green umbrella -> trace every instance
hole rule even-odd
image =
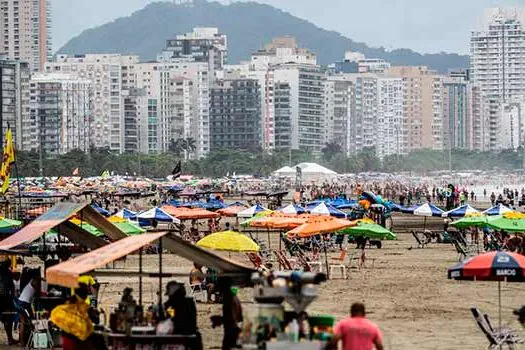
[[[116,226],[123,232],[127,235],[133,235],[140,234],[145,232],[147,231],[143,229],[139,226],[130,222],[114,222],[113,224]]]
[[[344,234],[348,235],[352,237],[360,237],[358,236],[365,237],[371,239],[382,239],[393,240],[397,239],[396,235],[390,231],[383,227],[377,224],[373,223],[363,223],[356,226],[347,228],[339,232],[340,234]]]
[[[465,217],[451,223],[450,225],[452,226],[460,229],[472,227],[483,227],[487,225],[489,218],[486,216],[481,216],[477,216]]]
[[[488,219],[487,222],[488,226],[496,230],[503,230],[509,232],[525,232],[525,218],[511,218],[504,215],[498,215],[500,216],[495,216]]]

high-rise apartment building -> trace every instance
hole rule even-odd
[[[319,66],[314,65],[296,64],[282,64],[274,67],[274,79],[275,83],[287,83],[290,88],[290,109],[291,131],[291,143],[292,149],[299,149],[310,152],[319,153],[324,146],[325,134],[324,106],[325,102],[324,95],[324,85],[325,75]]]
[[[31,70],[36,71],[43,71],[45,63],[51,59],[52,55],[51,24],[51,7],[50,0],[2,0],[0,3],[0,28],[2,35],[3,51],[9,58],[29,62]]]
[[[348,97],[350,102],[348,108],[350,126],[348,130],[348,153],[357,153],[366,149],[374,149],[376,154],[380,159],[392,154],[405,154],[406,138],[404,132],[404,107],[403,103],[404,95],[403,82],[401,78],[366,73],[368,74],[353,74],[343,75],[344,79],[352,82]]]
[[[130,73],[138,62],[138,56],[114,54],[89,54],[70,57],[66,55],[58,55],[56,61],[47,63],[45,69],[47,73],[60,73],[69,74],[78,79],[88,79],[93,85],[93,114],[91,119],[90,140],[92,145],[98,148],[108,148],[112,151],[121,153],[126,151],[125,146],[125,129],[124,104],[122,92],[127,89],[133,87],[135,83],[133,74]]]
[[[27,63],[16,60],[9,59],[3,55],[0,59],[0,145],[4,145],[4,136],[9,126],[11,128],[16,148],[22,149],[26,138],[23,131],[29,119],[29,87],[30,69]]]
[[[178,35],[174,38],[167,40],[165,48],[162,53],[158,55],[158,61],[168,61],[172,59],[191,58],[198,62],[205,63],[209,63],[212,74],[217,70],[221,70],[227,62],[227,35],[219,33],[218,28],[198,27],[193,29],[194,32]]]
[[[92,103],[93,93],[91,80],[76,78],[69,74],[57,73],[35,73],[30,79],[30,118],[24,129],[24,150],[41,151],[48,155],[54,155],[66,153],[75,150],[88,151],[90,146],[90,122],[92,114]]]
[[[275,124],[274,133],[274,148],[277,150],[290,150],[291,146],[291,117],[290,94],[290,85],[285,82],[278,82],[274,84],[274,126]]]
[[[351,115],[351,106],[353,93],[354,91],[352,82],[345,79],[343,75],[334,75],[328,77],[325,83],[325,89],[324,93],[325,97],[325,136],[326,142],[334,142],[341,146],[341,148],[345,154],[350,154],[350,135],[351,123],[350,119]]]
[[[238,78],[236,79],[230,79],[218,80],[211,89],[210,98],[210,151],[227,150],[256,150],[261,148],[261,110],[260,87],[257,80],[253,79]]]
[[[472,129],[471,108],[469,92],[470,86],[469,82],[463,78],[445,77],[443,81],[443,87],[444,91],[443,100],[443,140],[445,149],[469,149]]]
[[[470,41],[471,59],[471,80],[480,90],[484,97],[488,110],[488,122],[486,123],[489,149],[501,149],[516,143],[522,144],[525,140],[522,126],[514,123],[507,123],[509,115],[514,115],[506,112],[508,104],[519,104],[525,96],[525,26],[523,13],[511,10],[497,9],[491,13],[481,30],[472,32]],[[501,143],[501,131],[509,128],[518,128],[518,130],[509,130],[509,135],[516,135],[517,139],[509,136],[514,141]]]
[[[141,137],[141,152],[150,153],[164,152],[169,150],[170,144],[180,139],[191,139],[196,148],[190,152],[185,152],[185,156],[192,158],[205,156],[209,151],[210,128],[209,117],[210,72],[208,63],[196,62],[190,58],[174,59],[164,62],[146,62],[135,65],[136,88],[144,89],[145,93],[141,100],[138,115],[143,133]]]
[[[393,66],[386,73],[393,77],[401,78],[403,82],[403,103],[404,107],[403,114],[403,137],[406,142],[404,151],[408,153],[414,150],[426,148],[437,150],[443,150],[443,78],[426,67],[406,66]]]

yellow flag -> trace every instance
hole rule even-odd
[[[10,177],[12,164],[15,162],[15,150],[12,137],[12,133],[10,128],[8,128],[6,134],[6,143],[4,147],[3,157],[2,164],[0,170],[0,179],[2,182],[2,186],[0,189],[1,193],[5,193],[9,187],[9,179]]]

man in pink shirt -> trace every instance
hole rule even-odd
[[[327,349],[337,349],[337,343],[342,340],[343,350],[373,350],[374,348],[378,350],[383,350],[382,337],[379,327],[365,317],[365,306],[361,303],[353,303],[350,310],[351,316],[339,321],[336,325],[334,331],[334,336],[330,342],[326,346]]]

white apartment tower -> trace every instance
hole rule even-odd
[[[23,149],[27,150],[40,151],[53,155],[66,153],[75,150],[88,151],[90,144],[90,121],[92,114],[92,84],[90,80],[73,77],[71,74],[55,73],[35,73],[30,79],[30,117],[29,122],[24,124],[24,139]]]
[[[2,44],[3,53],[7,54],[9,58],[28,62],[32,71],[43,71],[45,63],[51,59],[52,55],[51,24],[51,5],[50,0],[2,0],[0,3],[0,28],[2,35]]]
[[[135,84],[134,77],[130,73],[138,62],[138,56],[114,54],[89,54],[70,57],[66,55],[58,55],[55,62],[48,62],[45,67],[47,73],[59,73],[70,74],[75,78],[89,80],[93,86],[93,112],[90,122],[90,141],[92,146],[99,148],[108,148],[112,151],[120,153],[125,152],[125,135],[124,98],[122,92]]]
[[[512,142],[502,143],[500,139],[501,131],[510,127],[522,130],[524,126],[513,123],[507,123],[509,114],[504,111],[509,109],[503,105],[510,103],[521,103],[525,97],[525,29],[524,16],[519,14],[517,10],[505,9],[498,9],[491,14],[484,25],[483,30],[472,32],[470,41],[471,59],[471,79],[474,84],[479,87],[488,106],[489,119],[487,124],[489,141],[489,149],[500,149],[512,144],[522,144],[525,139],[523,132],[516,130],[508,130],[509,140],[513,138]],[[518,135],[518,140],[510,135]]]

